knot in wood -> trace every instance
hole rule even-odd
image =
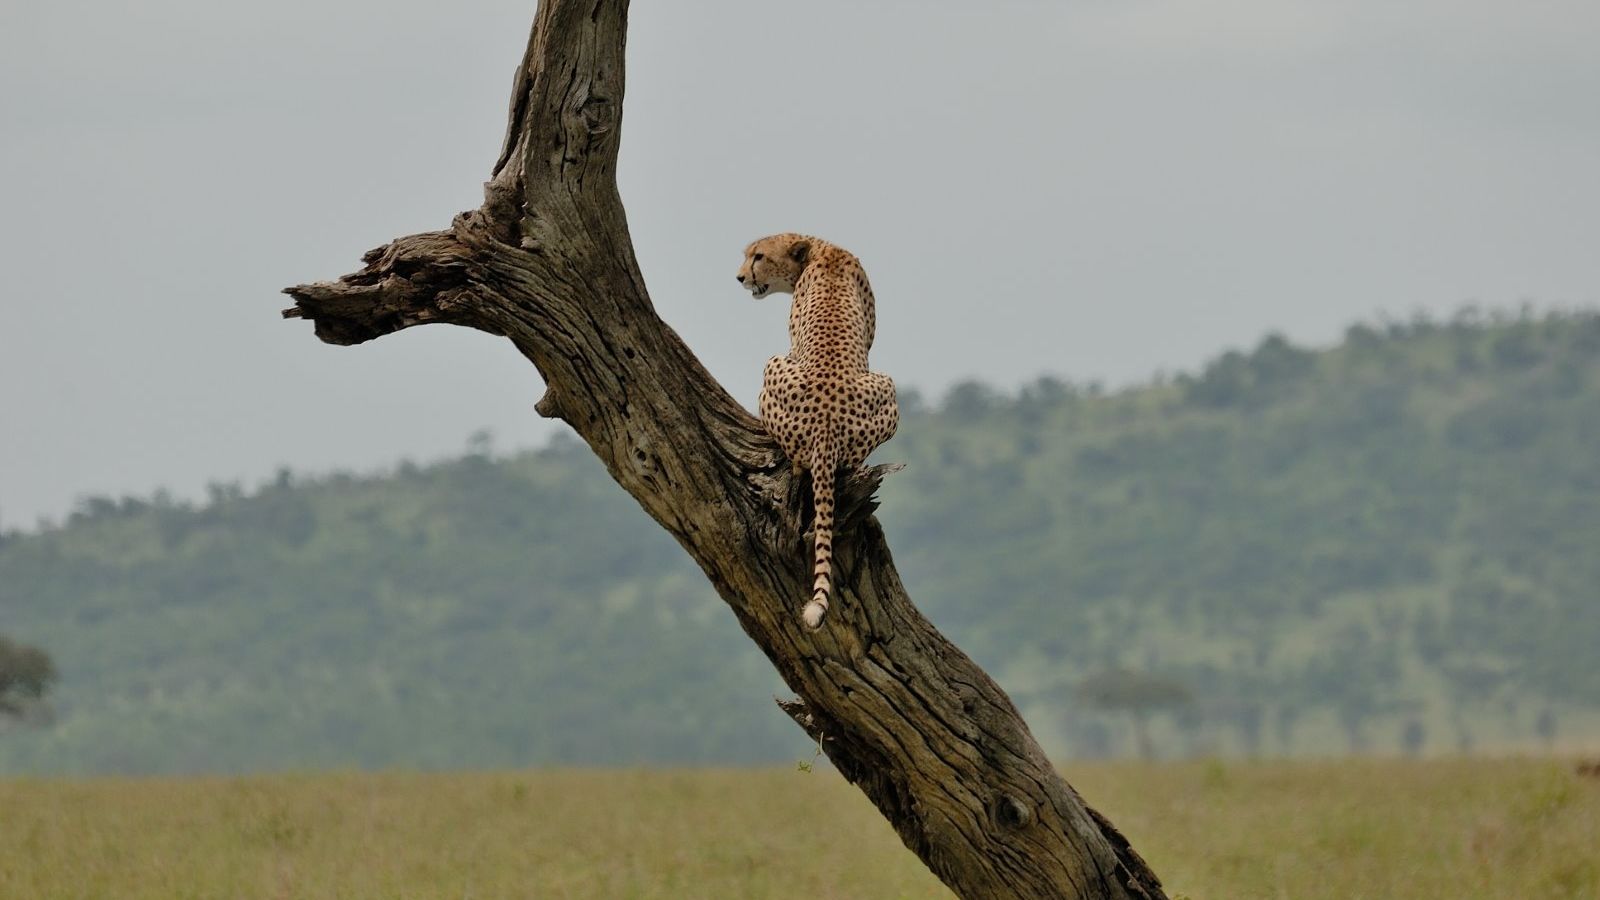
[[[579,107],[579,114],[585,128],[591,136],[597,136],[611,131],[614,127],[616,115],[615,106],[608,98],[590,96],[585,98]]]
[[[1014,830],[1026,827],[1032,823],[1034,816],[1030,806],[1023,801],[1011,795],[1001,795],[997,800],[994,811],[995,820],[1001,827]]]
[[[650,439],[640,435],[634,437],[632,450],[630,455],[636,469],[642,473],[650,473],[655,467]]]
[[[553,388],[548,388],[544,394],[534,407],[540,417],[566,419],[560,396]]]

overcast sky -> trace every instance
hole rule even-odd
[[[727,385],[752,405],[763,359],[785,348],[785,297],[754,303],[732,279],[747,240],[777,230],[811,231],[856,251],[870,272],[881,308],[874,367],[932,395],[967,376],[1010,387],[1043,373],[1122,384],[1184,367],[1277,329],[1302,342],[1330,343],[1352,319],[1424,308],[1444,314],[1464,303],[1592,307],[1600,301],[1600,5],[1590,0],[1055,0],[1047,1],[634,2],[620,178],[637,249],[657,307]],[[533,416],[538,376],[506,342],[461,329],[421,327],[352,349],[322,345],[305,323],[280,321],[281,287],[353,271],[362,252],[402,233],[444,227],[456,211],[476,206],[503,133],[508,88],[531,21],[532,0],[449,4],[411,0],[30,0],[0,4],[0,525],[62,515],[84,493],[196,492],[208,479],[262,480],[277,466],[365,469],[459,451],[473,429],[492,428],[502,450],[541,442],[554,426]]]

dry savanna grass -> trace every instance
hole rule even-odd
[[[807,774],[790,770],[598,771],[459,774],[335,774],[168,780],[0,780],[0,898],[502,898],[858,898],[949,897],[856,791],[829,770]],[[1068,764],[1068,777],[1123,828],[1175,894],[1191,898],[1600,898],[1600,779],[1579,777],[1570,763],[1531,760],[1347,761],[1280,763]]]

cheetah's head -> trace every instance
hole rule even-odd
[[[801,235],[787,233],[761,238],[751,243],[745,250],[744,259],[737,276],[738,281],[758,299],[772,293],[792,293],[811,254],[811,240]]]

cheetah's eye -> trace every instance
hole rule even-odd
[[[757,253],[752,256],[753,261],[759,262],[764,259],[764,254],[760,253]]]

